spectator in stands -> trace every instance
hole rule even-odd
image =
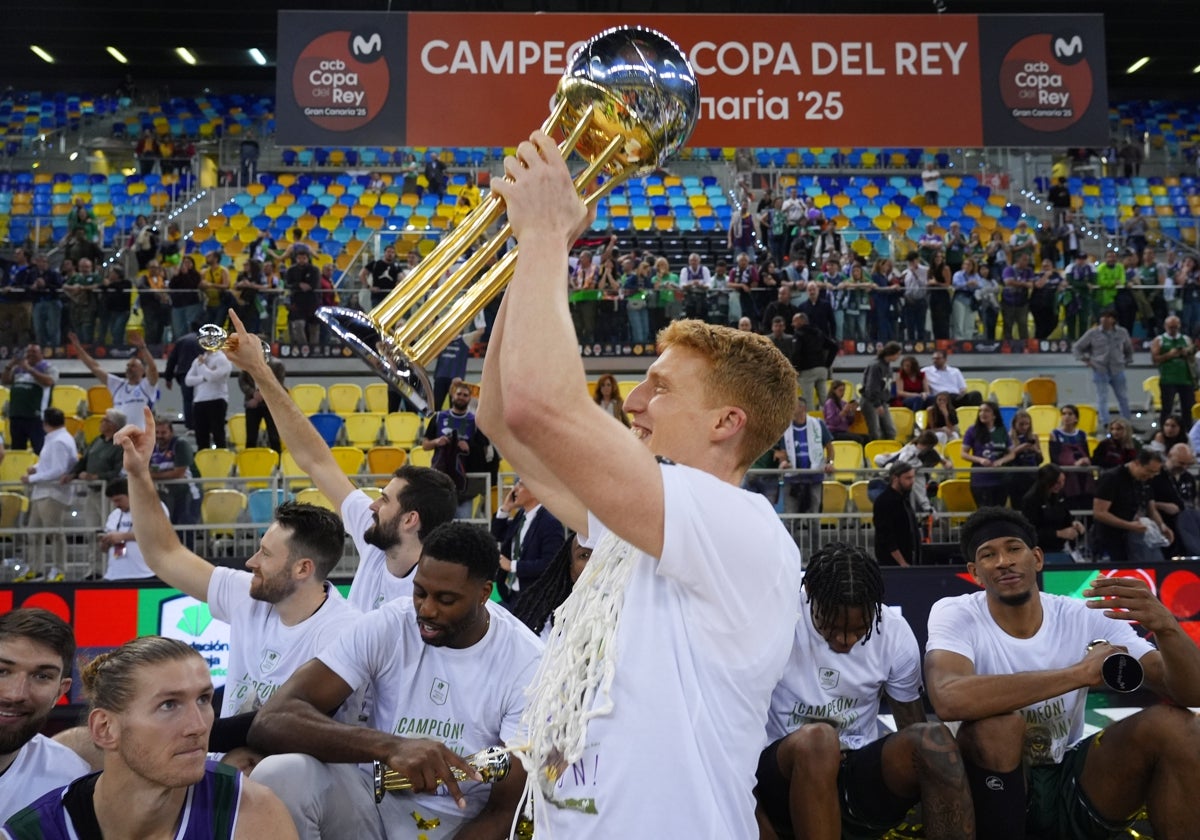
[[[1052,223],[1055,228],[1062,227],[1071,209],[1071,197],[1066,177],[1059,177],[1049,189],[1047,194],[1047,198],[1053,210]]]
[[[1150,545],[1145,537],[1149,526],[1143,520],[1149,519],[1169,544],[1175,537],[1161,517],[1154,500],[1150,482],[1164,468],[1163,454],[1150,449],[1142,449],[1127,463],[1105,471],[1097,482],[1092,508],[1094,520],[1091,543],[1094,559],[1098,560],[1106,554],[1112,563],[1149,563],[1162,561],[1159,545]]]
[[[444,197],[448,180],[445,164],[436,152],[431,151],[426,153],[426,159],[424,165],[424,173],[427,183],[427,191],[437,197],[440,202]]]
[[[982,282],[975,260],[971,257],[966,257],[960,267],[952,276],[952,304],[950,337],[956,340],[965,340],[975,336],[976,311],[976,293]]]
[[[258,163],[260,152],[260,146],[252,129],[243,138],[239,144],[239,184],[244,186],[255,183],[257,179]]]
[[[875,532],[874,547],[876,560],[880,566],[893,566],[908,567],[918,564],[922,539],[917,519],[909,501],[916,478],[916,470],[908,460],[897,460],[888,469],[887,486],[875,500],[873,506],[872,521]]]
[[[147,343],[153,345],[163,344],[164,330],[170,323],[172,306],[165,273],[161,265],[153,261],[137,280],[137,304],[143,315],[142,326]]]
[[[649,299],[653,294],[653,282],[650,278],[650,264],[644,260],[635,262],[635,258],[627,255],[622,262],[623,271],[622,288],[625,299],[630,341],[635,345],[644,345],[650,342],[650,331],[648,307]]]
[[[1002,337],[1007,340],[1016,337],[1023,341],[1029,339],[1028,321],[1030,306],[1030,297],[1034,284],[1035,275],[1030,265],[1030,257],[1027,251],[1014,251],[1014,264],[1004,269],[1002,276],[1003,290],[1001,297],[1001,306],[1004,324]]]
[[[623,407],[623,402],[617,380],[613,374],[607,373],[599,376],[596,381],[593,388],[594,401],[606,412],[622,422],[626,427],[630,427],[630,421]]]
[[[1152,340],[1150,347],[1152,361],[1158,369],[1161,404],[1159,419],[1160,426],[1164,426],[1167,418],[1172,414],[1177,396],[1180,406],[1180,416],[1191,418],[1195,398],[1196,378],[1194,372],[1194,358],[1197,348],[1188,337],[1182,333],[1182,323],[1179,317],[1172,315],[1165,319],[1163,333]]]
[[[120,377],[109,373],[88,353],[74,333],[68,333],[68,339],[78,358],[97,380],[106,386],[112,395],[113,407],[125,415],[127,422],[137,424],[141,417],[140,410],[143,405],[152,407],[159,397],[157,366],[145,343],[144,336],[134,333],[129,336],[129,343],[136,349],[136,357],[127,360],[125,364],[125,377]]]
[[[836,343],[837,329],[835,314],[831,302],[831,295],[824,292],[819,281],[810,281],[805,288],[807,298],[796,307],[797,312],[805,315],[808,324]]]
[[[499,543],[500,555],[496,587],[502,603],[511,610],[519,604],[524,592],[538,581],[562,548],[566,533],[562,524],[550,511],[546,509],[527,486],[517,478],[501,503],[491,523],[491,533]]]
[[[161,156],[158,143],[152,130],[145,129],[134,150],[139,162],[140,172],[142,176],[153,174],[156,165],[160,162]]]
[[[1118,256],[1115,250],[1109,249],[1105,255],[1104,263],[1099,266],[1096,271],[1094,298],[1095,309],[1100,312],[1113,307],[1119,290],[1125,289],[1127,282],[1125,265],[1118,261]]]
[[[99,324],[96,336],[96,344],[110,347],[127,343],[126,329],[131,313],[132,304],[131,299],[132,285],[121,268],[113,264],[107,271],[97,290],[98,298]]]
[[[61,345],[61,315],[62,303],[60,295],[63,284],[62,278],[59,272],[49,267],[46,254],[40,253],[35,256],[33,266],[25,270],[24,282],[29,298],[32,302],[32,320],[35,340],[39,345],[57,347]]]
[[[795,345],[793,337],[785,332],[785,321],[783,315],[776,315],[772,319],[768,336],[778,349],[789,359],[793,358],[795,353]]]
[[[451,478],[459,495],[457,517],[470,518],[474,494],[469,494],[467,478],[467,461],[472,449],[472,442],[478,433],[475,422],[475,415],[470,410],[472,395],[470,386],[460,380],[452,384],[450,395],[450,408],[439,411],[430,419],[421,444],[424,451],[434,450],[433,467]]]
[[[98,291],[102,275],[93,271],[93,262],[85,257],[72,268],[70,261],[64,260],[60,267],[64,282],[63,291],[66,297],[67,309],[67,322],[73,330],[81,334],[85,343],[93,343],[98,311]]]
[[[900,361],[893,384],[894,397],[890,400],[890,405],[907,407],[915,412],[922,410],[928,404],[930,393],[924,372],[922,371],[916,358],[912,356],[904,356]]]
[[[584,345],[594,344],[599,294],[598,289],[599,267],[590,250],[585,249],[580,252],[575,267],[570,273],[568,284],[571,301],[571,311],[577,336]]]
[[[874,287],[873,282],[866,277],[863,265],[855,259],[850,265],[847,278],[843,285],[846,294],[844,304],[845,313],[843,323],[843,339],[856,342],[864,342],[869,340],[868,320],[870,305],[870,292]]]
[[[79,458],[74,437],[66,430],[64,414],[58,408],[50,407],[43,411],[42,419],[46,435],[38,461],[19,480],[30,487],[28,527],[34,531],[31,538],[27,572],[18,581],[33,581],[46,577],[56,580],[63,580],[62,570],[65,561],[66,543],[63,530],[66,526],[73,495],[72,487],[61,482]],[[47,538],[50,543],[50,552],[45,551]]]
[[[1133,204],[1131,211],[1131,215],[1121,222],[1121,227],[1126,237],[1129,246],[1140,262],[1147,243],[1147,235],[1149,228],[1147,219],[1142,213],[1141,205]]]
[[[132,227],[132,233],[129,239],[129,245],[133,250],[139,273],[145,271],[158,254],[158,238],[157,227],[150,222],[144,214],[138,214]]]
[[[1182,419],[1176,415],[1170,415],[1163,420],[1161,428],[1154,436],[1153,440],[1149,445],[1165,454],[1174,446],[1180,443],[1190,445],[1188,436],[1184,429]]]
[[[744,202],[735,209],[730,221],[727,232],[727,248],[735,253],[749,252],[755,248],[758,240],[757,229],[757,219],[752,213],[752,208],[748,202]]]
[[[788,514],[819,514],[822,510],[823,480],[834,471],[834,439],[824,421],[818,415],[809,415],[807,400],[802,396],[797,398],[792,421],[775,447],[775,458],[779,469],[800,471],[783,476],[783,513]],[[796,522],[788,523],[793,534],[797,533]]]
[[[1091,456],[1091,462],[1102,470],[1111,469],[1134,460],[1139,447],[1133,436],[1130,423],[1123,418],[1114,418],[1108,425],[1108,435],[1097,444]]]
[[[263,275],[262,262],[252,259],[246,262],[244,269],[237,274],[233,285],[232,298],[232,308],[240,315],[248,330],[255,333],[260,332],[262,325],[262,313],[266,312],[265,301],[261,295],[270,288]]]
[[[992,232],[985,250],[985,261],[993,276],[999,278],[1004,270],[1011,262],[1008,243],[1004,239],[1002,231],[997,230]]]
[[[1015,458],[1008,432],[1004,429],[998,405],[992,402],[985,402],[980,407],[975,424],[966,430],[963,440],[962,451],[963,458],[975,466],[970,472],[970,485],[977,507],[992,506],[1003,506],[1008,496],[1006,474],[999,469]]]
[[[772,257],[777,264],[783,264],[788,242],[788,233],[789,221],[783,207],[783,197],[775,197],[767,207],[760,211],[758,220],[760,229],[765,233],[767,240],[767,245]]]
[[[112,508],[97,539],[98,546],[105,555],[105,566],[102,578],[110,581],[119,580],[152,579],[156,574],[147,566],[133,529],[127,479],[121,478],[107,484],[105,491]],[[166,516],[166,509],[160,500],[156,500]],[[117,453],[123,456],[123,449],[116,444]]]
[[[89,766],[70,749],[41,734],[58,702],[65,697],[71,687],[76,647],[71,628],[62,618],[44,609],[22,608],[0,614],[0,660],[5,664],[0,680],[3,692],[6,716],[14,721],[7,726],[0,759],[0,822],[6,821],[22,808],[45,793],[89,772]]]
[[[1066,286],[1063,302],[1065,315],[1064,326],[1064,338],[1075,340],[1081,337],[1091,325],[1094,308],[1093,298],[1096,281],[1096,272],[1086,253],[1081,251],[1076,253],[1070,266],[1066,271]]]
[[[238,374],[238,385],[244,396],[244,415],[247,447],[259,446],[259,431],[265,421],[268,446],[277,452],[282,452],[280,436],[274,420],[266,403],[252,376],[244,370]],[[286,369],[281,359],[271,356],[267,363],[271,373],[280,385],[285,385]]]
[[[395,287],[402,270],[402,264],[397,261],[395,245],[389,244],[385,248],[381,259],[365,263],[359,274],[359,280],[362,285],[370,289],[370,302],[372,308],[378,306]],[[254,332],[255,330],[247,323],[247,328]]]
[[[192,362],[185,376],[185,383],[194,389],[193,404],[194,429],[198,448],[206,449],[213,445],[219,448],[226,448],[225,426],[228,403],[228,382],[232,367],[224,352],[217,350],[201,352]]]
[[[949,226],[945,240],[944,255],[952,276],[960,270],[968,253],[971,244],[967,236],[962,230],[959,221],[952,221]]]
[[[670,320],[674,320],[682,311],[682,302],[678,299],[679,289],[678,275],[671,271],[669,261],[664,257],[658,257],[654,262],[654,273],[652,279],[654,291],[649,298],[649,313],[651,333],[654,337]]]
[[[689,255],[687,265],[682,268],[679,274],[679,284],[685,296],[685,317],[700,320],[706,320],[708,313],[707,297],[712,285],[712,276],[707,266],[702,265],[700,256],[697,252]]]
[[[1022,218],[1018,222],[1009,240],[1009,263],[1014,265],[1018,263],[1022,255],[1026,256],[1031,263],[1037,249],[1037,241],[1036,237],[1029,227],[1028,222]]]
[[[1195,456],[1187,442],[1175,445],[1165,453],[1164,469],[1150,482],[1156,506],[1163,520],[1173,533],[1174,541],[1163,549],[1164,560],[1179,556],[1195,557],[1200,554],[1200,511],[1196,510],[1197,488],[1196,478],[1189,472],[1196,464]]]
[[[0,383],[9,388],[7,411],[12,448],[16,450],[31,449],[40,455],[45,437],[43,421],[44,413],[50,406],[52,390],[59,377],[59,371],[50,361],[45,359],[41,347],[35,343],[27,346],[23,352],[17,352],[0,375]]]
[[[925,226],[924,231],[918,240],[917,254],[920,260],[927,265],[931,265],[936,255],[944,252],[944,241],[942,237],[936,230],[934,222],[928,222]]]
[[[1074,404],[1064,404],[1060,411],[1060,425],[1052,431],[1050,441],[1050,462],[1062,467],[1091,467],[1089,440],[1086,432],[1078,428],[1079,410]],[[1066,483],[1062,491],[1071,510],[1089,506],[1093,487],[1091,470],[1066,472]]]
[[[198,476],[194,464],[194,446],[184,438],[175,435],[171,418],[164,414],[155,415],[155,444],[150,457],[150,474],[154,481],[159,484],[158,494],[167,507],[171,522],[176,526],[193,526],[200,523],[201,496],[199,486],[190,480]],[[195,543],[195,533],[191,530],[182,530],[182,537],[185,545],[192,547]],[[126,417],[132,422],[132,415]]]
[[[935,350],[932,355],[932,364],[920,370],[924,375],[927,394],[949,393],[954,407],[971,406],[978,406],[982,404],[984,395],[975,390],[968,390],[966,380],[959,368],[947,364],[947,352],[943,350]]]
[[[871,440],[887,439],[893,441],[896,437],[896,429],[889,410],[892,375],[891,365],[900,357],[902,346],[896,342],[889,342],[877,351],[876,360],[865,369],[861,393],[861,407]]]
[[[186,382],[187,373],[191,368],[192,364],[203,352],[199,343],[199,330],[202,324],[198,321],[193,321],[186,333],[176,336],[167,360],[163,378],[168,390],[172,390],[174,382],[179,381],[182,403],[182,410],[185,428],[195,431],[194,415],[194,387]]]
[[[902,315],[904,326],[904,338],[908,341],[926,341],[928,337],[926,323],[928,312],[928,292],[927,267],[920,264],[916,251],[910,251],[906,258],[907,266],[902,276],[904,290],[902,306]]]
[[[598,304],[596,333],[597,341],[607,344],[622,344],[625,340],[625,320],[620,317],[621,282],[616,265],[615,248],[608,248],[602,253],[598,275],[598,290],[601,296]],[[709,315],[706,294],[698,317],[704,319]],[[700,302],[689,298],[688,306]]]
[[[959,439],[960,435],[958,429],[958,416],[953,404],[953,395],[947,392],[938,392],[926,412],[925,430],[935,434],[939,444],[943,446],[951,440]]]
[[[896,338],[899,332],[898,327],[899,312],[898,307],[900,296],[904,293],[900,277],[893,272],[893,264],[888,258],[880,258],[874,265],[871,279],[874,287],[871,291],[870,298],[873,316],[874,333],[870,338],[875,341],[886,343]]]
[[[1133,361],[1133,349],[1129,334],[1124,328],[1117,326],[1115,311],[1111,307],[1101,310],[1099,325],[1088,330],[1074,345],[1073,352],[1077,359],[1091,368],[1093,381],[1096,388],[1100,425],[1108,422],[1108,390],[1111,386],[1116,398],[1121,416],[1127,418],[1132,417],[1127,395],[1125,369]]]
[[[80,458],[60,480],[65,484],[73,480],[92,482],[112,482],[122,474],[122,450],[113,440],[114,436],[126,423],[125,415],[115,409],[109,409],[101,418],[99,425],[99,434],[89,442]],[[96,485],[89,485],[85,499],[81,525],[85,527],[97,527],[103,522],[100,487]]]
[[[921,175],[922,184],[926,206],[938,206],[941,183],[941,175],[933,160],[928,160]]]
[[[1057,464],[1045,464],[1040,467],[1033,485],[1020,501],[1019,509],[1037,532],[1037,547],[1042,549],[1046,563],[1069,563],[1072,559],[1071,552],[1086,532],[1086,526],[1072,514],[1063,493],[1068,476]]]
[[[766,306],[764,310],[761,323],[763,332],[770,333],[773,327],[773,322],[777,319],[781,320],[784,325],[784,331],[790,335],[793,316],[798,309],[791,304],[791,289],[785,284],[779,287],[776,299]],[[784,349],[785,354],[790,358],[791,354]]]
[[[740,253],[724,282],[729,295],[729,323],[739,325],[742,317],[750,318],[752,325],[758,313],[757,302],[752,294],[758,283],[757,269],[750,262],[748,256]],[[714,279],[714,287],[721,282],[719,277]]]
[[[1017,410],[1013,417],[1010,428],[1011,451],[1014,456],[1009,466],[1015,468],[1032,468],[1040,466],[1045,457],[1041,449],[1041,441],[1033,429],[1032,418],[1024,408]],[[1035,482],[1035,474],[1031,472],[1012,472],[1008,478],[1008,490],[1010,506],[1014,509],[1019,509],[1023,499]]]
[[[193,258],[189,255],[183,255],[180,260],[178,270],[168,278],[168,287],[170,291],[172,310],[172,335],[175,340],[187,333],[191,324],[203,317],[203,304],[200,292],[202,277],[195,267]]]
[[[814,283],[821,288],[821,299],[828,301],[833,311],[834,325],[833,331],[828,333],[830,337],[839,342],[844,338],[845,309],[848,301],[849,290],[843,287],[847,277],[842,273],[840,264],[836,257],[825,260],[822,270]]]
[[[1041,266],[1041,273],[1034,279],[1029,300],[1029,311],[1034,321],[1034,338],[1041,340],[1048,339],[1057,326],[1060,306],[1059,298],[1063,283],[1063,278],[1055,268],[1053,259],[1043,258]]]
[[[801,310],[795,313],[792,318],[794,351],[791,360],[798,374],[799,394],[807,399],[815,397],[816,404],[823,404],[826,396],[826,387],[830,368],[838,352],[838,346],[831,336],[812,324],[803,304]]]
[[[870,441],[867,436],[851,432],[850,428],[859,416],[859,404],[857,400],[845,400],[847,382],[836,379],[830,383],[828,399],[824,402],[823,411],[826,425],[834,440],[852,440],[864,446]]]
[[[233,302],[231,277],[227,269],[221,265],[222,251],[214,250],[205,256],[206,265],[201,280],[200,287],[204,301],[204,323],[224,327],[230,307]]]
[[[294,263],[287,271],[285,278],[285,285],[290,295],[289,320],[289,330],[292,343],[299,346],[310,346],[318,343],[320,323],[315,316],[319,304],[320,272],[311,262],[311,254],[307,247],[302,245],[294,250]]]
[[[1174,284],[1180,293],[1183,324],[1184,332],[1190,335],[1195,335],[1200,332],[1200,269],[1195,258],[1189,255],[1183,258],[1174,274]]]

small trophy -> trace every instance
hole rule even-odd
[[[1143,683],[1144,671],[1139,662],[1131,655],[1125,652],[1118,651],[1108,655],[1103,661],[1101,669],[1103,682],[1111,690],[1122,693],[1130,693],[1139,689]],[[1101,639],[1092,641],[1088,646],[1089,651],[1099,645],[1106,645],[1110,643],[1106,640]]]
[[[510,752],[500,747],[488,747],[466,758],[466,762],[478,772],[484,783],[492,783],[500,781],[506,777],[511,767]],[[397,771],[386,767],[382,762],[374,761],[373,768],[375,800],[377,804],[382,802],[385,792],[394,791],[408,791],[412,789],[412,782]],[[456,781],[461,782],[466,781],[470,778],[458,768],[452,768],[452,773]],[[439,779],[439,785],[444,783]]]

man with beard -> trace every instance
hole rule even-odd
[[[437,827],[436,837],[507,837],[526,777],[515,758],[508,776],[488,787],[463,757],[492,746],[519,743],[526,688],[539,662],[542,644],[524,624],[489,598],[500,561],[496,542],[483,528],[455,521],[437,527],[426,540],[413,578],[413,598],[394,601],[363,617],[291,677],[260,711],[250,731],[251,746],[271,754],[254,768],[253,779],[270,787],[283,799],[303,840],[337,836],[362,840],[416,840]],[[414,796],[385,795],[377,804],[370,763],[378,760],[411,780]],[[361,690],[373,697],[365,726],[347,725],[329,715]],[[449,796],[434,796],[443,779]],[[464,771],[466,779],[456,783],[452,770]]]
[[[0,616],[0,821],[6,820],[19,810],[47,792],[89,772],[91,767],[71,750],[39,734],[55,705],[69,690],[72,683],[71,672],[76,646],[71,629],[60,617],[41,609],[17,609]]]
[[[960,543],[969,573],[982,591],[939,600],[930,611],[925,661],[926,683],[935,714],[943,721],[963,721],[956,734],[973,797],[979,840],[1032,837],[1056,839],[1121,836],[1144,805],[1156,839],[1195,837],[1200,802],[1192,793],[1200,779],[1200,720],[1186,707],[1200,705],[1200,648],[1142,579],[1098,576],[1082,592],[1083,599],[1039,592],[1038,579],[1044,559],[1033,528],[1020,512],[985,506],[970,516],[962,528]],[[1106,678],[1129,677],[1129,660],[1118,669],[1110,658],[1119,651],[1139,662],[1143,685],[1166,701],[1114,722],[1086,738],[1084,728],[1088,689],[1103,687]],[[1134,622],[1153,639],[1154,645],[1132,628]]]
[[[467,462],[476,443],[477,428],[474,413],[469,410],[472,397],[471,388],[462,380],[452,383],[450,398],[452,407],[437,412],[429,421],[421,445],[424,450],[435,450],[433,457],[433,466],[448,476],[456,486],[458,506],[456,512],[457,518],[469,518],[471,514],[472,500],[477,493],[472,493],[467,480]]]
[[[300,469],[307,474],[339,513],[358,552],[359,559],[348,601],[363,613],[376,609],[389,600],[410,598],[412,594],[411,573],[420,557],[422,540],[438,525],[453,519],[457,502],[455,490],[449,478],[431,469],[406,465],[398,469],[377,500],[372,500],[345,475],[321,436],[275,377],[263,355],[259,339],[246,331],[236,312],[230,316],[237,337],[225,351],[231,362],[251,376],[276,423],[281,441],[291,451]]]
[[[888,469],[888,485],[876,499],[873,508],[873,525],[875,529],[875,556],[880,565],[908,567],[917,563],[921,544],[920,530],[909,499],[916,477],[916,472],[912,463],[907,461],[897,461]]]
[[[301,665],[322,649],[356,612],[326,578],[342,556],[344,537],[341,522],[333,512],[312,505],[285,503],[276,508],[274,520],[261,539],[259,550],[245,562],[248,572],[215,567],[183,546],[162,507],[149,469],[155,440],[153,416],[147,409],[144,430],[128,425],[115,438],[124,449],[124,465],[127,472],[133,531],[149,568],[164,582],[209,605],[213,617],[231,624],[230,662],[221,713],[223,718],[255,710]]]

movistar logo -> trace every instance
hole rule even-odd
[[[366,58],[382,50],[382,37],[377,33],[373,33],[368,37],[364,37],[360,35],[356,35],[352,40],[351,48],[355,56],[361,58]]]
[[[1079,35],[1075,35],[1068,40],[1061,37],[1055,39],[1053,49],[1055,56],[1059,58],[1063,58],[1070,57],[1083,52],[1083,44],[1082,39]]]

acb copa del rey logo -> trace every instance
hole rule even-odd
[[[1061,131],[1081,119],[1087,110],[1093,95],[1093,74],[1088,59],[1088,45],[1083,37],[1076,33],[1042,34],[1029,35],[1014,45],[1005,56],[1000,71],[1000,88],[1003,101],[1015,120],[1033,130],[1049,132]]]
[[[305,45],[294,66],[292,83],[295,100],[307,119],[323,129],[334,131],[350,131],[364,126],[379,114],[388,98],[390,75],[382,36],[377,32],[332,31],[321,35]]]

